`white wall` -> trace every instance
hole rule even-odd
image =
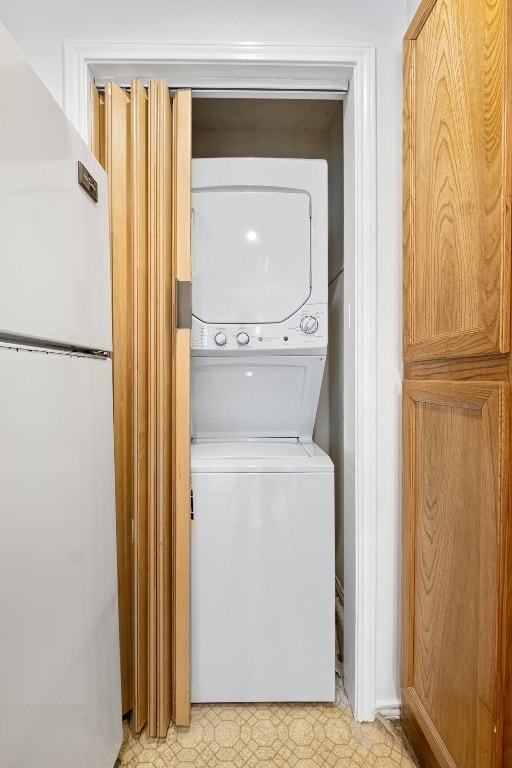
[[[58,101],[62,103],[62,46],[65,39],[83,39],[149,42],[253,42],[269,44],[326,45],[354,45],[375,44],[377,68],[377,170],[378,262],[377,266],[378,386],[377,419],[378,461],[378,538],[376,699],[379,707],[396,705],[399,696],[398,663],[399,650],[398,608],[400,444],[399,415],[401,366],[400,335],[401,313],[401,204],[400,200],[401,158],[401,41],[414,3],[410,0],[318,0],[317,4],[308,0],[260,0],[251,4],[233,0],[189,0],[179,3],[175,0],[121,0],[77,2],[72,0],[55,0],[51,3],[42,3],[38,0],[0,0],[0,17]]]
[[[418,8],[420,3],[419,0],[407,0],[407,19],[408,23],[411,21],[415,13]]]
[[[330,425],[329,436],[329,446],[327,450],[335,466],[335,570],[340,583],[344,585],[344,528],[343,524],[344,512],[343,453],[344,443],[343,402],[342,396],[343,388],[343,318],[344,314],[343,307],[344,279],[343,272],[339,271],[332,279],[329,289],[329,350],[327,362],[327,375],[325,382],[328,388]]]
[[[335,562],[336,574],[341,584],[344,585],[344,485],[343,481],[344,443],[343,403],[344,359],[343,343],[344,319],[344,276],[342,271],[344,263],[344,224],[342,212],[344,208],[343,179],[344,175],[343,162],[343,104],[339,103],[339,118],[332,121],[328,138],[329,190],[329,315],[328,375],[330,420],[329,453],[335,467]]]

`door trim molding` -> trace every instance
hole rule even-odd
[[[377,375],[376,342],[376,277],[377,271],[375,61],[375,46],[348,47],[233,44],[146,44],[68,40],[64,46],[64,106],[66,114],[87,142],[89,137],[89,83],[106,79],[127,82],[133,77],[144,79],[149,76],[166,79],[171,87],[181,87],[246,90],[250,88],[281,91],[349,91],[344,105],[345,263],[345,313],[344,334],[345,360],[354,364],[353,376],[347,378],[344,387],[345,439],[345,541],[353,545],[350,572],[345,574],[345,655],[347,692],[357,720],[373,720],[375,716],[377,540],[376,521],[376,455],[377,449],[376,416]]]

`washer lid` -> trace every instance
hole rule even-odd
[[[192,311],[194,316],[204,323],[223,324],[273,323],[285,320],[297,311],[307,300],[311,291],[311,242],[310,195],[303,190],[274,187],[240,186],[197,188],[192,193]]]
[[[234,441],[192,441],[192,451],[194,458],[200,459],[204,458],[211,459],[263,459],[308,457],[309,455],[301,443],[296,440],[285,440],[276,439],[264,441],[260,440]]]
[[[313,472],[334,473],[332,460],[315,443],[305,443],[276,440],[222,441],[193,441],[191,447],[191,463],[192,475],[210,473],[230,473],[237,472],[246,473],[259,472],[274,473]]]
[[[230,357],[191,357],[191,437],[204,439],[287,438],[299,438],[306,441],[311,439],[315,420],[325,361],[325,357],[313,355],[253,356],[238,355]]]

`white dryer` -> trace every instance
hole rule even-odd
[[[193,319],[191,375],[193,524],[191,542],[191,702],[250,701],[332,701],[334,697],[334,478],[332,461],[311,441],[327,350],[327,166],[323,160],[232,159],[194,160],[192,168],[192,207]]]

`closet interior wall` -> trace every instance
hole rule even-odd
[[[336,562],[336,575],[343,585],[343,240],[343,102],[339,100],[317,99],[247,98],[197,98],[192,99],[192,157],[267,157],[324,159],[328,161],[329,200],[329,348],[314,433],[314,441],[331,456],[335,467]]]

